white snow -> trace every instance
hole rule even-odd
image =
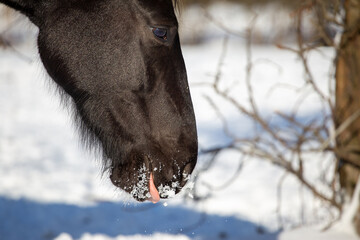
[[[125,240],[130,238],[119,236],[115,238],[109,238],[108,236],[100,234],[90,235],[92,234],[85,234],[80,238],[83,240]],[[156,234],[152,234],[150,238],[153,240],[162,240],[166,239],[181,240],[187,240],[191,239],[185,236],[177,236],[166,234],[154,233]],[[72,238],[69,234],[63,233],[56,238],[53,240],[72,240]],[[135,236],[131,236],[131,240],[148,240],[150,236],[137,235],[133,235]]]
[[[340,221],[337,222],[333,227],[333,229],[343,232],[345,232],[349,234],[350,235],[355,235],[356,233],[354,229],[353,222],[353,221],[356,216],[357,209],[359,208],[359,197],[358,197],[360,193],[360,178],[359,178],[353,195],[354,195],[350,202],[344,206],[343,214],[342,215]]]
[[[277,185],[284,171],[260,159],[244,159],[235,151],[225,151],[216,159],[215,166],[199,176],[198,185],[190,182],[180,195],[156,205],[149,203],[136,204],[112,186],[108,177],[101,174],[101,163],[95,157],[83,150],[67,110],[63,107],[38,59],[33,34],[25,44],[17,46],[18,51],[33,60],[29,62],[10,50],[0,49],[0,239],[13,240],[23,239],[90,240],[161,240],[215,239],[274,240],[322,240],[354,240],[355,236],[336,227],[324,232],[312,226],[308,227],[302,225],[303,219],[309,224],[326,224],[337,216],[335,211],[322,208],[320,201],[316,200],[290,175],[285,179],[282,189],[281,219],[285,232],[280,232],[277,210]],[[201,45],[183,46],[183,52],[187,68],[198,127],[200,147],[204,149],[226,143],[229,139],[223,132],[222,125],[214,110],[205,99],[204,95],[213,97],[220,104],[223,115],[228,118],[237,135],[250,135],[253,128],[250,121],[216,96],[210,89],[197,84],[213,82],[221,52],[224,33],[218,32],[219,36],[209,37]],[[296,102],[299,96],[295,90],[280,87],[285,84],[297,87],[302,86],[303,72],[300,62],[294,54],[269,46],[262,45],[253,47],[254,71],[252,77],[257,104],[266,115],[275,110],[289,111]],[[231,36],[222,70],[223,87],[232,86],[232,94],[246,105],[248,97],[244,82],[246,60],[244,40]],[[329,71],[334,52],[326,47],[309,55],[310,66],[324,93],[328,90]],[[304,116],[316,114],[321,106],[315,96],[309,96],[300,108],[300,113]],[[215,189],[232,178],[240,162],[244,164],[240,174],[228,187],[210,191],[211,187]],[[317,160],[329,156],[307,156],[309,166],[320,165]],[[200,196],[212,195],[205,200],[197,202],[189,189],[194,188]],[[310,167],[309,178],[315,181],[318,173],[316,167]],[[207,162],[206,157],[200,157],[196,172]],[[230,9],[225,6],[223,12],[236,10],[233,5]],[[239,16],[240,20],[233,20],[240,24],[243,17]],[[233,82],[241,82],[236,87]],[[221,14],[225,17],[230,14]]]
[[[279,236],[279,240],[297,240],[301,239],[318,240],[355,240],[359,239],[357,236],[332,230],[324,231],[318,230],[320,229],[306,228],[302,228],[300,229],[299,229],[287,232],[284,233]]]

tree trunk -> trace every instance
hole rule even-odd
[[[360,0],[345,0],[344,6],[346,14],[345,23],[345,30],[342,36],[339,50],[337,54],[336,79],[336,96],[335,123],[338,127],[346,121],[350,123],[346,129],[340,133],[336,140],[337,142],[336,153],[339,159],[339,167],[340,183],[342,188],[347,196],[352,197],[360,172],[360,95]],[[358,210],[354,222],[356,230],[360,236],[360,210]]]

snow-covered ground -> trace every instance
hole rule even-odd
[[[306,223],[326,223],[332,216],[321,208],[318,202],[305,193],[303,202],[300,197],[301,187],[292,177],[288,177],[283,185],[281,212],[284,231],[280,231],[277,210],[277,184],[283,173],[280,169],[259,159],[253,159],[245,163],[240,175],[227,187],[214,192],[210,198],[197,202],[185,191],[179,196],[155,205],[150,203],[137,204],[113,187],[106,176],[101,176],[100,161],[79,146],[79,140],[66,107],[61,106],[59,97],[49,78],[45,74],[36,52],[34,37],[29,36],[29,41],[17,48],[26,58],[8,50],[0,49],[0,240],[40,240],[44,239],[69,240],[77,239],[86,240],[148,240],[187,240],[191,239],[212,240],[218,239],[243,240],[298,240],[302,239],[351,240],[358,238],[338,227],[325,232],[315,226],[291,230],[300,226],[304,215]],[[206,148],[225,143],[227,139],[222,131],[221,123],[213,109],[205,99],[204,95],[214,96],[210,90],[197,83],[213,82],[222,48],[223,38],[218,36],[209,39],[200,45],[184,46],[183,53],[187,67],[197,120],[200,146]],[[291,90],[276,89],[269,94],[270,87],[279,82],[297,86],[303,83],[303,69],[295,55],[272,46],[253,46],[253,59],[257,62],[252,77],[255,87],[255,96],[262,111],[288,110],[296,98]],[[224,61],[222,79],[229,84],[239,80],[238,99],[246,103],[247,97],[244,82],[246,58],[244,40],[232,36],[229,41],[227,55]],[[200,177],[199,192],[206,195],[209,191],[207,185],[220,186],[232,177],[240,161],[237,153],[229,151],[223,153],[217,160],[215,166]],[[315,77],[319,79],[323,90],[327,91],[329,70],[333,54],[332,50],[324,48],[311,55],[309,60]],[[224,115],[229,118],[239,134],[252,134],[248,119],[236,114],[230,106],[221,105]],[[316,114],[320,107],[311,96],[302,106],[301,110],[304,115]],[[206,159],[200,157],[198,170]]]

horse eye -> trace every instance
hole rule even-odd
[[[152,30],[153,34],[158,38],[163,40],[167,40],[167,29],[163,28],[153,27]]]

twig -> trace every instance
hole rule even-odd
[[[288,172],[287,174],[286,170],[280,179],[277,186],[277,205],[276,209],[277,217],[278,221],[279,229],[282,230],[284,226],[283,225],[281,213],[282,197],[282,185],[288,175]]]
[[[14,27],[20,23],[22,19],[21,17],[17,17],[16,19],[6,26],[8,27],[1,32],[0,33],[0,47],[8,48],[12,50],[15,54],[19,56],[19,58],[23,60],[28,63],[32,63],[33,61],[31,58],[20,52],[3,36]]]
[[[206,18],[207,18],[218,27],[224,31],[226,33],[230,35],[242,38],[246,38],[246,34],[243,32],[237,32],[230,29],[221,22],[214,18],[208,11],[204,9],[204,14]]]
[[[360,117],[360,109],[359,109],[355,112],[340,125],[335,131],[322,145],[320,149],[320,150],[324,150],[325,149],[329,146],[331,142],[335,142],[336,138],[343,132],[355,121]],[[360,168],[360,165],[359,166]]]

